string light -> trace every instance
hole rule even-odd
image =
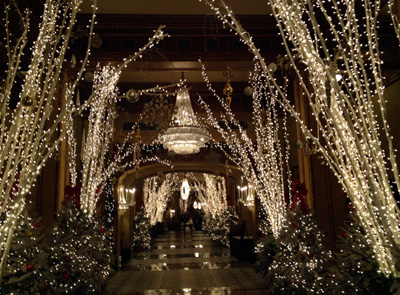
[[[264,78],[263,82],[273,95],[274,100],[278,103],[297,120],[306,139],[312,140],[329,167],[346,191],[356,210],[376,257],[381,272],[387,275],[392,273],[396,276],[400,275],[394,266],[400,254],[400,230],[398,226],[399,212],[392,190],[389,173],[393,174],[396,185],[400,188],[400,179],[386,112],[380,54],[377,17],[380,11],[379,5],[370,1],[359,3],[365,13],[363,18],[358,17],[354,1],[347,2],[315,1],[312,6],[302,1],[270,0],[272,12],[277,21],[277,25],[285,47],[287,60],[296,74],[304,95],[307,99],[317,126],[318,136],[308,128],[282,91],[250,36],[237,21],[232,11],[221,1],[221,8],[213,6],[214,1],[206,1],[223,23],[238,35],[254,55],[258,67]],[[336,81],[332,47],[341,58],[341,71],[344,75],[341,81]],[[382,148],[380,128],[388,144],[388,156]],[[398,21],[392,8],[390,11],[397,35],[399,36]],[[374,111],[374,105],[378,105],[381,116],[380,122]],[[329,31],[323,33],[320,27],[321,21]],[[300,71],[299,66],[300,62],[305,69]],[[332,41],[329,45],[324,41],[328,39]],[[320,14],[324,19],[316,19]],[[366,41],[363,45],[360,40]]]
[[[264,79],[260,72],[256,72],[250,77],[253,89],[253,121],[256,137],[255,144],[237,120],[226,102],[220,97],[216,93],[208,79],[204,65],[202,65],[202,75],[209,88],[217,98],[226,112],[220,115],[227,129],[220,128],[219,120],[215,116],[208,105],[199,97],[201,105],[206,110],[208,123],[212,126],[219,132],[226,143],[229,151],[221,147],[227,158],[237,165],[241,170],[245,179],[254,186],[256,193],[267,213],[267,217],[273,229],[273,234],[278,238],[280,229],[285,219],[286,207],[284,189],[284,172],[285,162],[288,163],[288,154],[284,159],[280,141],[278,138],[278,130],[282,125],[286,133],[286,123],[280,124],[278,120],[277,107],[268,90],[259,80]],[[230,127],[233,123],[237,128],[237,132]],[[265,102],[261,99],[265,97]],[[264,103],[265,107],[261,107]]]
[[[5,14],[6,34],[4,43],[7,50],[8,60],[8,68],[4,82],[4,90],[0,94],[1,107],[0,118],[1,123],[0,132],[0,169],[2,173],[0,181],[1,198],[0,205],[0,215],[5,216],[0,222],[0,280],[2,279],[6,258],[13,238],[16,222],[24,208],[26,195],[30,192],[47,159],[53,155],[61,141],[65,138],[66,130],[58,130],[59,124],[63,122],[69,114],[72,97],[72,91],[66,91],[65,101],[66,107],[59,109],[52,107],[59,88],[64,61],[72,29],[75,23],[81,1],[56,3],[47,0],[44,5],[44,9],[37,39],[30,49],[31,54],[29,68],[24,78],[20,98],[15,111],[8,108],[11,97],[11,92],[16,80],[16,74],[20,68],[23,57],[29,30],[29,11],[22,13],[15,7],[21,22],[22,33],[15,43],[10,40],[11,32],[9,26],[9,11],[16,2],[12,1],[5,8]],[[88,50],[81,68],[74,82],[75,87],[81,77],[89,54]],[[89,41],[91,40],[93,25],[94,21],[89,27]],[[94,9],[92,19],[95,17]]]
[[[165,179],[161,182],[159,176],[155,176],[144,179],[143,192],[143,196],[145,207],[145,214],[150,221],[150,225],[154,225],[158,222],[162,222],[163,215],[165,210],[165,206],[172,198],[174,191],[179,189],[179,185],[180,181],[177,173],[169,173],[165,175]]]
[[[54,108],[53,104],[58,94],[66,52],[73,27],[82,1],[68,1],[56,2],[47,0],[44,5],[44,9],[37,39],[31,48],[30,65],[22,84],[21,99],[14,111],[8,108],[15,79],[23,55],[29,29],[29,12],[22,14],[16,9],[21,18],[22,30],[21,36],[15,43],[10,41],[9,12],[15,1],[10,1],[5,10],[6,35],[5,41],[8,57],[8,66],[7,75],[4,81],[4,90],[0,95],[1,106],[0,119],[1,123],[0,132],[0,169],[2,173],[0,181],[1,196],[0,207],[0,215],[5,216],[0,222],[0,280],[2,279],[5,262],[12,240],[16,222],[24,208],[26,195],[30,192],[36,179],[49,157],[53,155],[61,141],[65,139],[67,131],[71,131],[70,127],[59,129],[58,125],[65,123],[72,127],[74,113],[78,114],[90,105],[104,111],[103,105],[97,105],[95,101],[105,96],[100,92],[104,90],[108,93],[114,92],[116,81],[124,67],[130,62],[140,57],[142,52],[167,36],[162,32],[163,26],[158,28],[145,46],[139,49],[138,53],[129,57],[117,68],[105,67],[103,72],[99,73],[95,85],[100,86],[85,103],[79,106],[74,106],[73,97],[76,89],[81,79],[89,58],[97,1],[93,0],[93,12],[89,27],[88,48],[78,73],[71,83],[62,83],[65,88],[64,94],[65,106],[61,108]],[[118,165],[114,163],[105,171],[89,172],[90,165],[85,165],[83,178],[82,195],[82,204],[85,211],[91,216],[95,208],[95,201],[99,187],[98,175],[103,174],[101,190],[106,181]],[[104,152],[96,150],[92,157],[100,156]],[[76,183],[76,173],[71,173],[72,183]],[[92,129],[96,133],[96,123],[90,122]],[[98,138],[88,138],[87,142],[95,142]],[[100,82],[102,78],[111,78],[108,82]],[[72,164],[69,169],[73,170],[77,167]],[[117,160],[122,160],[123,156],[118,155]],[[114,93],[109,100],[115,100]],[[99,149],[99,145],[95,144],[94,149]],[[96,177],[88,177],[89,173],[92,176],[97,173]],[[70,154],[75,155],[73,148]]]

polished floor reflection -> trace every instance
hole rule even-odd
[[[212,295],[238,294],[249,295],[265,294],[265,290],[262,285],[262,280],[254,271],[252,265],[238,262],[235,258],[230,256],[229,249],[217,246],[200,232],[196,232],[178,235],[174,232],[170,231],[158,237],[151,250],[133,253],[133,259],[121,270],[112,277],[107,288],[111,294],[125,294],[168,295],[177,294],[193,295],[197,294]]]

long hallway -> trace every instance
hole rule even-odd
[[[265,290],[262,284],[262,280],[255,272],[251,264],[240,262],[235,258],[230,256],[230,249],[216,246],[209,237],[204,236],[202,232],[196,232],[177,235],[174,231],[170,231],[157,238],[151,250],[133,253],[133,259],[111,278],[107,290],[112,294],[136,295],[141,294],[151,295],[160,294],[166,295],[179,294],[190,295],[194,294],[215,295],[232,294],[253,295],[265,294]]]

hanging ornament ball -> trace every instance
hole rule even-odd
[[[97,49],[101,47],[103,44],[103,42],[102,38],[101,38],[98,36],[94,36],[91,41],[91,45],[92,47]]]
[[[28,229],[28,230],[25,231],[26,235],[28,236],[32,236],[33,232],[32,231]]]
[[[24,107],[29,108],[33,105],[34,101],[32,97],[28,96],[24,96],[26,97],[23,97],[21,102],[23,106]]]
[[[93,82],[94,78],[94,73],[90,71],[89,71],[85,73],[84,77],[87,82]]]
[[[39,281],[37,286],[40,291],[42,291],[46,289],[47,287],[47,282],[45,281]]]
[[[139,94],[137,90],[133,89],[129,89],[126,94],[126,100],[130,103],[136,103],[139,99]]]
[[[395,269],[398,271],[400,271],[400,260],[397,260],[395,264]]]
[[[253,92],[252,88],[250,86],[246,86],[244,89],[244,95],[247,96],[251,96]]]
[[[268,68],[272,73],[276,71],[278,68],[277,64],[276,64],[272,62],[272,64],[271,62],[268,66]]]

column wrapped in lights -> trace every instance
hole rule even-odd
[[[397,186],[400,189],[400,178],[394,149],[386,115],[384,88],[379,45],[378,23],[377,19],[381,9],[379,3],[372,1],[316,1],[310,6],[308,2],[298,1],[272,0],[270,4],[286,49],[288,61],[296,74],[304,95],[308,100],[312,114],[317,124],[316,133],[310,130],[302,120],[280,87],[248,33],[239,23],[230,9],[220,0],[221,6],[217,8],[211,1],[206,1],[222,21],[234,31],[253,53],[257,62],[257,70],[261,73],[259,83],[264,84],[274,95],[274,99],[298,121],[306,138],[313,141],[326,162],[345,190],[357,211],[362,225],[375,254],[381,273],[400,276],[400,270],[395,268],[396,262],[400,261],[400,229],[398,225],[400,213],[393,194],[390,178],[391,173]],[[335,76],[335,54],[339,54],[342,79],[338,82]],[[390,9],[396,32],[399,38],[398,19],[394,10]],[[384,138],[388,145],[387,152],[383,150],[380,138]],[[374,112],[374,106],[378,106],[380,117]],[[300,62],[305,71],[300,71],[297,61]],[[303,72],[308,74],[304,80]],[[393,1],[388,2],[393,6]],[[364,14],[361,18],[360,11]]]
[[[171,122],[168,128],[161,137],[161,141],[165,147],[169,150],[181,155],[198,153],[203,146],[210,140],[210,135],[207,129],[199,124],[194,112],[190,100],[189,90],[185,87],[183,87],[178,90],[174,112]]]

